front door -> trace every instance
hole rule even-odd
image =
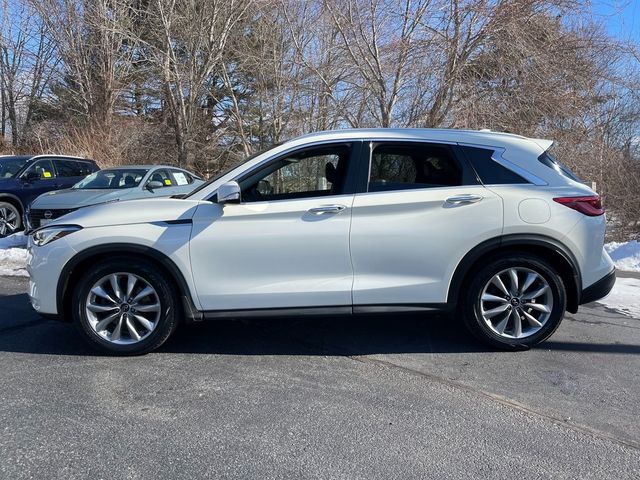
[[[46,192],[60,188],[51,160],[47,159],[42,159],[37,161],[24,171],[20,179],[23,183],[25,194],[25,199],[24,204],[28,205],[38,196]]]
[[[191,244],[192,273],[203,310],[229,310],[306,307],[351,306],[351,290],[353,278],[349,248],[349,232],[354,191],[350,181],[354,160],[354,144],[336,143],[293,151],[272,160],[237,179],[242,191],[241,203],[220,205],[214,202],[200,205],[195,213]]]
[[[353,206],[351,237],[351,247],[354,270],[353,306],[394,305],[420,305],[446,302],[449,283],[457,264],[467,252],[486,239],[501,235],[503,221],[502,202],[499,197],[478,183],[475,174],[465,162],[457,156],[455,146],[433,143],[371,142],[368,155],[370,164],[367,191],[356,195]]]

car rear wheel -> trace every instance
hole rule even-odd
[[[0,238],[10,235],[20,230],[22,226],[21,216],[19,210],[12,204],[5,202],[0,202]]]
[[[467,290],[462,309],[465,322],[470,331],[481,340],[493,346],[506,349],[519,349],[528,348],[545,340],[558,328],[564,315],[566,307],[566,293],[561,277],[545,260],[532,255],[519,254],[505,258],[495,258],[486,265],[475,272]]]
[[[106,353],[129,355],[148,353],[163,344],[175,329],[179,320],[178,309],[179,301],[171,284],[166,280],[161,271],[149,263],[126,259],[116,259],[102,263],[87,273],[80,279],[74,292],[73,301],[74,320],[83,336],[91,344]]]

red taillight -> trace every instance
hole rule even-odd
[[[604,207],[603,209],[600,196],[594,195],[595,196],[577,197],[563,197],[553,198],[554,201],[580,212],[581,213],[588,216],[598,216],[604,214]]]

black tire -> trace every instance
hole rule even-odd
[[[461,300],[460,309],[465,325],[474,336],[483,342],[497,348],[508,350],[525,350],[543,341],[553,334],[560,324],[565,313],[567,300],[565,288],[561,277],[547,261],[534,255],[520,253],[516,253],[505,257],[494,257],[489,259],[486,264],[471,273],[470,278],[460,296]],[[498,334],[487,325],[483,319],[481,311],[481,297],[484,288],[496,274],[511,268],[524,268],[533,271],[542,277],[548,284],[553,301],[550,316],[537,332],[523,338],[507,338]]]
[[[74,322],[85,340],[92,346],[104,353],[116,355],[140,355],[153,351],[162,345],[176,329],[181,317],[179,306],[180,302],[173,283],[166,279],[166,274],[150,262],[126,258],[118,258],[101,262],[85,273],[78,281],[72,297],[72,309]],[[96,282],[104,277],[115,273],[127,273],[135,275],[147,282],[156,291],[160,306],[159,319],[154,329],[145,337],[135,343],[123,345],[112,343],[100,335],[92,328],[85,308],[91,290]]]
[[[15,215],[15,220],[12,221],[12,224],[16,226],[9,231],[8,225],[4,234],[0,228],[0,238],[4,238],[4,237],[22,230],[22,219],[20,211],[13,204],[5,202],[0,202],[0,222],[2,222],[4,216],[3,212],[8,212],[6,216],[13,219],[12,215]]]

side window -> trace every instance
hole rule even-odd
[[[61,177],[82,177],[88,175],[91,171],[88,164],[71,160],[54,160],[54,162],[58,176]]]
[[[348,164],[352,149],[351,145],[339,144],[308,149],[293,153],[277,160],[255,174],[240,181],[243,202],[269,201],[302,198],[316,197],[341,194],[344,188]]]
[[[182,186],[192,184],[194,180],[192,176],[186,172],[179,170],[172,169],[171,172],[174,182],[173,181],[174,186]]]
[[[49,160],[38,160],[32,165],[22,174],[22,178],[27,179],[33,179],[50,180],[55,178],[55,172],[53,168],[52,162]]]
[[[374,192],[396,190],[442,187],[461,185],[463,180],[462,170],[448,147],[432,144],[404,144],[383,143],[374,145],[371,160],[368,192]]]
[[[489,185],[504,184],[518,184],[529,183],[524,178],[501,165],[492,159],[493,150],[488,149],[464,146],[460,147],[478,175],[483,184]]]
[[[169,173],[169,171],[165,169],[161,169],[159,170],[155,170],[150,177],[149,182],[153,181],[160,182],[163,187],[169,187],[174,186],[173,180]]]

